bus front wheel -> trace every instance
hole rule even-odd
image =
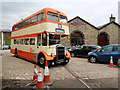
[[[38,63],[41,68],[45,68],[45,64],[46,60],[44,56],[40,56],[38,62]],[[51,61],[47,61],[48,65],[49,68],[51,64]]]
[[[41,56],[38,61],[38,63],[41,68],[45,68],[45,61],[46,61],[44,56]]]

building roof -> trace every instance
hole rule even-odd
[[[118,23],[117,23],[113,21],[114,22],[110,22],[108,23],[97,27],[91,24],[78,16],[76,16],[76,17],[68,21],[69,22],[73,21],[73,20],[78,18],[79,19],[91,26],[97,30],[99,30],[113,23],[114,24],[118,26],[119,28],[120,26]]]
[[[79,19],[91,26],[96,29],[98,29],[98,28],[86,21],[78,16],[76,16],[76,17],[68,21],[69,22],[73,21],[73,20],[78,18]]]
[[[9,29],[0,29],[0,32],[11,32],[11,30]]]
[[[120,26],[118,23],[114,22],[110,22],[108,23],[97,27],[98,29],[99,30],[113,23],[114,24],[118,26],[119,28]]]

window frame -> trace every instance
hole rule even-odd
[[[37,15],[37,22],[40,22],[45,20],[45,13],[43,12],[38,14]],[[39,18],[42,14],[42,18],[41,16],[42,20],[39,20]]]
[[[55,22],[59,22],[59,15],[57,13],[49,12],[48,10],[47,15],[47,20],[54,21]],[[49,14],[53,14],[49,16],[52,16],[52,18],[48,19],[48,16]],[[58,20],[53,20],[53,16],[54,16],[58,17],[56,19]]]
[[[35,38],[30,38],[29,41],[30,41],[30,45],[35,45]],[[34,44],[32,43],[31,42],[32,39],[34,39]]]
[[[100,52],[112,52],[113,50],[113,46],[108,46],[110,47],[105,47],[100,50]],[[104,49],[112,47],[112,50],[110,51],[103,51]]]
[[[38,23],[37,22],[37,15],[36,15],[30,18],[30,24]],[[34,22],[32,22],[33,19]]]

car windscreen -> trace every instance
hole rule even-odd
[[[115,46],[114,49],[114,51],[120,51],[120,46]]]

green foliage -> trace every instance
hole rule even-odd
[[[11,38],[7,36],[4,36],[4,43],[5,41],[4,45],[10,45],[11,43]]]

